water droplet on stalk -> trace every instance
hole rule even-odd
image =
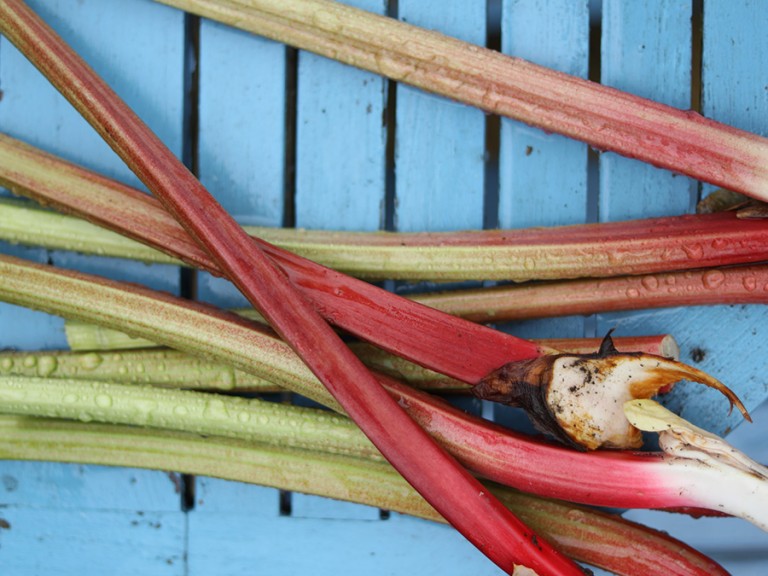
[[[656,290],[658,287],[658,279],[654,276],[646,276],[642,278],[641,282],[644,287],[649,290]]]
[[[81,367],[87,370],[94,370],[101,364],[103,360],[102,356],[96,353],[87,353],[80,357],[79,362]]]
[[[683,245],[682,247],[687,256],[691,259],[697,260],[702,258],[704,254],[704,249],[702,245],[698,243],[694,244],[688,245]]]
[[[531,257],[526,257],[523,264],[525,270],[534,270],[536,267],[536,261]]]
[[[7,372],[11,370],[13,368],[14,364],[14,363],[13,359],[7,357],[0,360],[0,370]]]
[[[37,365],[37,372],[38,376],[42,377],[46,377],[51,375],[56,369],[58,365],[57,359],[53,356],[44,356],[39,358]]]
[[[757,287],[757,278],[750,276],[744,278],[742,282],[745,289],[750,292],[754,291]]]
[[[96,405],[102,408],[107,408],[111,407],[113,402],[112,397],[106,394],[98,394],[95,398]]]
[[[702,281],[705,288],[712,290],[716,289],[724,283],[725,279],[724,273],[718,270],[711,270],[704,273],[702,277]]]
[[[628,288],[626,292],[626,296],[629,298],[635,298],[639,297],[640,294],[638,289],[636,288]]]

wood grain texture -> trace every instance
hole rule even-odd
[[[199,93],[198,176],[215,198],[243,225],[281,226],[284,219],[286,79],[286,48],[282,45],[203,19],[200,23],[199,60]],[[230,282],[203,272],[197,274],[197,296],[201,300],[231,307],[249,305],[245,299]]]
[[[384,223],[386,129],[383,125],[387,93],[387,81],[370,73],[350,68],[310,53],[300,52],[298,56],[296,119],[296,167],[295,218],[297,227],[334,229],[378,230]],[[385,0],[356,0],[344,3],[380,14],[386,13]]]
[[[585,222],[587,215],[587,145],[556,135],[548,135],[542,131],[504,118],[501,123],[499,225],[503,228],[562,225]],[[501,27],[502,52],[571,74],[587,78],[589,63],[589,18],[588,3],[565,0],[504,0]]]
[[[397,87],[397,111],[395,145],[395,229],[402,231],[430,230],[434,231],[481,228],[483,223],[483,214],[485,155],[485,118],[482,112],[420,91],[400,83]],[[486,45],[486,15],[484,3],[453,0],[442,2],[438,11],[429,3],[417,0],[401,0],[398,4],[398,18],[408,23],[436,30],[475,44]]]

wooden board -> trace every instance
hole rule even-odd
[[[193,162],[202,181],[242,224],[317,228],[423,230],[554,225],[691,212],[698,197],[711,191],[696,182],[509,121],[490,119],[483,113],[327,60],[205,20],[198,21],[148,0],[34,0],[29,3],[89,60],[178,154]],[[174,473],[46,463],[0,462],[0,571],[16,574],[238,574],[256,571],[269,574],[499,574],[498,570],[450,528],[358,505],[204,477],[195,478],[193,491]],[[768,10],[748,0],[704,0],[703,7],[671,0],[579,2],[565,0],[425,1],[356,0],[350,4],[416,24],[681,107],[698,106],[703,114],[768,136],[768,92],[764,69],[768,59]],[[683,359],[728,381],[754,409],[768,396],[762,361],[768,340],[764,306],[726,306],[567,318],[510,324],[501,328],[523,336],[593,336],[615,327],[620,334],[672,332],[681,344]],[[0,37],[0,130],[132,184],[138,181],[6,40]],[[202,273],[184,285],[177,267],[146,265],[1,244],[0,251],[149,285],[229,307],[245,302],[229,283]],[[633,516],[690,541],[739,574],[763,574],[768,538],[742,522],[691,522],[666,515],[632,512]],[[65,346],[61,319],[0,303],[0,348],[55,349]],[[720,432],[738,427],[718,396],[682,385],[668,403],[693,421]],[[768,460],[764,441],[768,408],[756,411],[757,425],[736,429],[733,439],[754,456]],[[516,413],[469,403],[464,407],[518,425]],[[183,496],[193,497],[192,509],[182,510]],[[690,23],[703,26],[703,35],[696,34]]]

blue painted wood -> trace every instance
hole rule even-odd
[[[88,466],[0,462],[0,499],[5,507],[3,517],[12,528],[0,531],[0,565],[10,573],[77,573],[87,566],[100,573],[126,574],[131,573],[183,574],[185,517],[179,509],[180,497],[166,473]],[[131,2],[59,0],[29,3],[82,54],[177,153],[181,153],[183,86],[183,14],[145,0]],[[0,84],[4,93],[0,106],[0,128],[14,136],[134,185],[139,181],[66,102],[5,39],[0,47]],[[149,266],[59,252],[2,247],[4,253],[24,252],[35,260],[141,282],[177,293],[179,269],[169,266]],[[31,348],[61,348],[64,344],[61,319],[4,305],[0,309],[0,346]]]
[[[190,576],[201,576],[210,574],[229,575],[240,574],[243,570],[258,571],[277,576],[288,576],[311,573],[320,576],[356,573],[379,576],[416,573],[445,575],[484,574],[502,574],[488,560],[476,553],[471,545],[450,528],[396,514],[386,521],[298,519],[284,517],[269,519],[234,512],[208,516],[195,534],[190,535]],[[201,550],[208,549],[202,539],[217,552],[214,558],[201,558]]]
[[[395,169],[396,179],[395,228],[402,231],[483,228],[483,214],[485,155],[485,117],[481,111],[399,84],[397,88],[397,104]],[[442,2],[438,11],[429,3],[417,0],[401,0],[398,4],[398,17],[408,23],[436,30],[475,44],[486,45],[486,16],[484,3],[455,0]]]
[[[680,108],[689,108],[691,99],[691,4],[674,0],[655,0],[644,2],[630,2],[607,0],[603,3],[601,76],[602,83]],[[609,153],[602,153],[600,159],[600,189],[599,220],[604,221],[687,213],[696,199],[696,184],[687,178]]]
[[[547,135],[542,131],[508,119],[502,119],[501,128],[500,161],[499,225],[503,228],[571,224],[584,222],[587,216],[587,146],[558,135]],[[589,63],[589,16],[588,3],[568,0],[504,0],[502,24],[502,52],[571,74],[587,78]]]
[[[286,48],[282,45],[203,19],[200,24],[199,71],[199,111],[198,158],[200,180],[225,208],[243,225],[281,226],[284,218]],[[247,301],[231,283],[206,273],[197,273],[198,299],[230,307],[247,305]]]
[[[295,222],[298,227],[336,229],[377,230],[384,225],[385,169],[386,128],[383,124],[387,96],[386,81],[373,74],[350,68],[310,53],[300,52],[298,56],[298,78],[297,82]],[[383,0],[353,0],[344,3],[379,14],[386,13],[387,2]]]
[[[554,134],[546,134],[540,130],[509,119],[502,119],[500,132],[498,225],[502,228],[573,224],[585,221],[589,212],[587,187],[588,161],[586,145]],[[567,0],[505,0],[502,4],[501,35],[501,52],[582,77],[587,77],[589,60],[589,12],[587,3]],[[582,316],[544,320],[534,320],[508,323],[499,328],[523,338],[568,337],[585,336],[585,322]],[[519,409],[493,404],[492,415],[497,422],[521,431],[534,432],[527,416]]]

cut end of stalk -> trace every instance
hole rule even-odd
[[[649,398],[667,390],[678,381],[684,379],[707,385],[723,393],[731,403],[731,409],[735,404],[747,420],[752,421],[743,404],[731,390],[710,375],[680,362],[659,356],[643,353],[620,353],[615,348],[609,331],[596,353],[579,355],[565,354],[553,354],[526,361],[509,363],[484,378],[472,391],[477,397],[525,408],[538,429],[574,448],[592,450],[599,448],[636,449],[642,445],[641,431],[630,423],[624,414],[623,406],[629,400]]]

